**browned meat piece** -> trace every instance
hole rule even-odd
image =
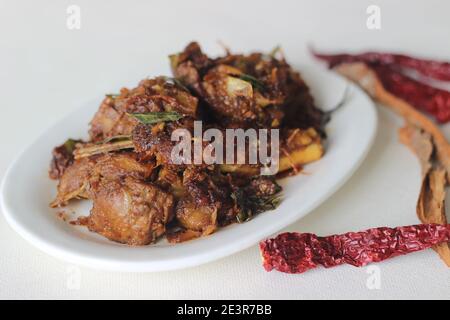
[[[291,73],[292,78],[285,101],[281,107],[285,115],[282,126],[286,128],[294,128],[306,129],[313,128],[323,136],[324,136],[325,113],[315,106],[314,100],[309,91],[309,89],[297,72]]]
[[[91,189],[93,196],[94,205],[88,220],[88,226],[89,230],[96,232],[114,241],[131,245],[146,245],[154,242],[157,238],[165,233],[165,225],[171,220],[174,202],[173,196],[163,191],[154,185],[140,181],[128,177],[123,180],[115,180],[101,179],[91,185]]]
[[[175,77],[181,80],[185,84],[191,88],[199,94],[201,92],[200,83],[204,72],[211,66],[212,66],[212,62],[206,55],[202,53],[200,46],[196,42],[192,42],[185,48],[183,52],[170,56],[172,72],[174,73]]]
[[[231,182],[233,192],[231,195],[236,204],[237,209],[237,213],[226,221],[229,223],[236,222],[241,223],[249,220],[258,213],[275,209],[280,201],[279,193],[282,189],[276,182],[273,176],[271,177],[265,176],[261,176],[249,179],[244,177],[235,176]]]
[[[95,160],[90,158],[82,158],[84,159],[77,160],[71,165],[66,169],[59,182],[58,186],[58,190],[56,199],[49,205],[52,207],[65,206],[69,200],[77,198],[88,198],[87,190],[88,182],[90,176],[95,165]]]
[[[264,126],[302,128],[306,128],[313,127],[317,129],[321,128],[322,124],[323,113],[319,109],[315,107],[313,99],[306,84],[303,80],[298,72],[294,71],[284,58],[278,59],[271,55],[267,55],[259,53],[254,53],[247,56],[241,55],[228,55],[222,58],[217,59],[216,63],[221,63],[226,64],[238,69],[245,74],[252,76],[249,80],[255,85],[255,80],[259,81],[260,93],[262,94],[255,98],[255,103],[264,109],[258,120]]]
[[[164,111],[163,100],[159,97],[155,98],[152,96],[146,94],[142,94],[127,98],[124,104],[124,111],[131,113],[140,113],[159,112]]]
[[[247,196],[251,198],[252,197],[263,198],[272,196],[278,193],[281,189],[279,185],[275,181],[273,178],[265,177],[261,177],[253,178],[247,186],[245,186],[244,190]]]
[[[72,164],[74,160],[73,153],[76,144],[82,142],[79,140],[68,139],[65,143],[60,146],[54,148],[52,152],[52,158],[50,166],[49,173],[50,178],[56,180],[61,178],[65,170]]]
[[[164,94],[171,94],[172,96],[160,94],[153,95],[145,94],[128,98],[125,103],[124,108],[125,112],[132,113],[142,113],[170,111],[175,111],[185,115],[196,116],[196,107],[197,103],[196,99],[187,92],[172,87],[169,91],[169,89],[165,90]]]
[[[183,185],[182,180],[182,173],[183,168],[178,167],[174,166],[161,166],[158,172],[158,176],[155,182],[157,185],[162,187],[166,190],[168,190],[173,194],[176,199],[179,199],[186,196],[186,189]]]
[[[174,229],[172,228],[167,231],[166,235],[168,242],[173,244],[178,243],[179,243],[191,240],[198,238],[202,236],[202,232],[198,231],[189,230],[189,229],[178,228]]]
[[[176,217],[181,226],[189,230],[198,231],[208,234],[214,232],[217,226],[218,218],[218,213],[222,205],[220,195],[217,191],[217,188],[210,178],[207,172],[195,167],[188,167],[183,173],[183,185],[186,190],[186,196],[179,201],[176,208]]]
[[[232,197],[232,192],[229,177],[221,175],[214,171],[215,169],[209,170],[202,168],[190,166],[184,171],[183,180],[183,184],[186,189],[186,197],[179,201],[176,210],[176,216],[179,222],[184,228],[209,234],[213,232],[219,224],[224,225],[234,218],[238,212],[235,202]]]
[[[168,241],[172,243],[177,243],[186,241],[213,233],[220,226],[225,226],[234,222],[243,222],[249,220],[254,215],[263,211],[274,209],[279,198],[277,196],[281,189],[273,178],[261,177],[250,180],[242,178],[235,180],[230,176],[213,176],[204,171],[189,167],[185,172],[185,180],[188,191],[185,196],[176,205],[176,215],[177,227],[171,229],[167,235]]]
[[[242,80],[237,77],[228,74],[222,71],[222,66],[220,66],[211,70],[203,77],[202,86],[205,100],[213,110],[229,119],[233,120],[236,122],[243,122],[256,121],[258,113],[262,111],[260,107],[254,102],[254,91],[252,86],[249,82]]]
[[[224,125],[237,124],[241,126],[276,127],[284,126],[304,128],[313,127],[320,131],[322,125],[323,113],[315,107],[308,88],[298,73],[294,71],[284,59],[276,59],[274,56],[256,53],[245,56],[231,54],[215,59],[208,59],[202,52],[197,43],[190,43],[182,53],[171,57],[172,70],[176,77],[207,102],[207,108],[211,108],[215,116],[215,120]]]
[[[190,199],[184,198],[178,202],[176,209],[176,216],[180,224],[185,228],[189,230],[196,231],[200,231],[205,234],[209,234],[214,232],[217,227],[217,209],[214,205],[208,206],[199,205]]]
[[[177,229],[168,236],[170,242],[181,242],[212,233],[220,226],[225,226],[234,222],[243,222],[248,220],[258,213],[268,210],[274,209],[279,198],[277,196],[281,189],[273,178],[261,177],[250,180],[243,178],[234,179],[233,177],[214,174],[197,168],[190,167],[185,170],[184,181],[187,191],[185,196],[176,204],[176,220],[182,229]]]
[[[90,181],[103,177],[107,178],[111,180],[129,176],[139,179],[145,179],[149,177],[154,169],[154,165],[150,163],[144,163],[138,162],[136,154],[130,153],[117,153],[115,154],[109,154],[76,160],[72,165],[67,168],[58,185],[58,193],[56,198],[51,204],[52,207],[63,206],[71,199],[80,198],[90,198],[90,189],[89,187]]]
[[[143,162],[139,161],[137,154],[129,152],[125,153],[119,153],[102,155],[97,161],[95,166],[92,171],[92,176],[98,176],[112,180],[122,178],[128,176],[138,179],[145,180],[151,176],[155,167],[154,163],[150,162]]]
[[[138,124],[137,120],[129,116],[121,110],[115,107],[114,98],[106,97],[100,106],[99,109],[90,123],[90,128],[89,133],[92,141],[95,142],[101,141],[118,135],[130,135],[134,127],[134,126]]]
[[[120,135],[129,135],[139,122],[127,113],[143,113],[169,111],[175,111],[181,114],[191,116],[196,116],[198,100],[184,89],[175,83],[171,83],[166,77],[159,77],[154,79],[147,79],[140,82],[139,86],[131,90],[122,89],[121,94],[115,97],[109,96],[105,98],[96,114],[91,122],[90,135],[92,141],[97,142],[112,137]]]
[[[139,153],[142,157],[147,158],[155,157],[158,165],[162,164],[171,166],[174,165],[180,168],[178,169],[184,168],[184,165],[174,163],[174,159],[172,157],[173,148],[179,143],[171,140],[172,132],[177,129],[187,129],[193,137],[194,119],[187,117],[174,122],[161,123],[151,126],[142,124],[135,127],[133,131],[132,138],[135,147],[135,151]],[[193,155],[194,149],[192,144],[191,150],[192,152],[191,159],[195,158]],[[203,147],[207,145],[205,141]]]
[[[135,150],[140,153],[145,154],[145,158],[155,157],[158,164],[172,164],[172,160],[171,153],[173,148],[176,144],[176,142],[171,141],[171,136],[169,132],[163,128],[159,126],[152,127],[145,125],[138,125],[133,132],[132,138],[135,146]]]
[[[140,82],[139,87],[145,88],[145,93],[151,98],[149,101],[150,105],[155,105],[159,107],[161,111],[175,111],[187,116],[195,117],[197,114],[198,99],[192,95],[182,86],[178,82],[174,82],[166,77],[158,77],[154,79],[147,79]],[[127,109],[127,112],[140,112],[132,109]]]

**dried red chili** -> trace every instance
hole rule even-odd
[[[437,121],[444,123],[450,121],[450,92],[440,89],[431,86],[413,79],[403,73],[404,68],[408,68],[413,69],[424,75],[441,80],[450,80],[450,65],[449,63],[418,59],[402,55],[374,53],[373,52],[356,55],[341,54],[331,55],[320,54],[313,52],[314,56],[327,62],[330,68],[343,63],[363,62],[376,72],[379,78],[386,90],[409,103],[419,109],[433,115]]]
[[[421,59],[404,55],[397,54],[370,52],[355,55],[347,54],[333,54],[331,55],[323,54],[312,51],[313,55],[317,58],[328,62],[331,68],[342,63],[363,62],[373,65],[394,65],[398,67],[412,69],[423,75],[437,80],[450,81],[450,63],[446,62]]]
[[[263,266],[268,271],[275,269],[282,272],[291,273],[301,273],[321,265],[328,268],[343,264],[348,264],[359,267],[367,265],[368,263],[377,262],[397,256],[429,248],[433,246],[450,240],[450,225],[428,224],[417,225],[393,228],[385,227],[375,228],[360,232],[351,232],[344,234],[321,237],[308,233],[283,233],[272,239],[268,239],[260,243],[260,248],[263,260]]]
[[[386,90],[398,97],[401,98],[417,108],[434,115],[437,121],[444,123],[450,120],[450,92],[433,87],[415,80],[397,71],[385,66],[370,66],[376,73]]]

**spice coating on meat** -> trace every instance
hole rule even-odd
[[[173,196],[163,191],[157,187],[151,184],[142,182],[132,178],[128,177],[123,180],[117,180],[101,179],[92,184],[91,189],[94,204],[88,220],[88,228],[92,231],[96,232],[112,240],[130,245],[146,245],[155,241],[157,238],[165,233],[165,225],[172,217],[172,213],[174,201]]]
[[[317,131],[321,129],[324,114],[314,106],[314,102],[307,86],[298,73],[293,70],[284,58],[279,59],[275,58],[275,53],[270,55],[258,53],[247,55],[231,54],[215,59],[209,59],[202,52],[197,43],[190,43],[181,54],[171,56],[171,63],[173,71],[176,77],[200,96],[215,113],[219,122],[226,125],[235,124],[253,127],[275,127],[286,126],[294,128],[303,128],[314,127]]]
[[[197,108],[198,100],[183,88],[175,83],[171,83],[166,77],[160,77],[153,79],[146,79],[140,82],[138,86],[132,90],[122,89],[120,94],[116,96],[107,96],[103,101],[91,122],[89,131],[91,140],[96,142],[120,135],[130,135],[135,127],[139,122],[129,115],[133,113],[143,113],[169,111],[176,111],[184,115],[195,116],[197,112]]]
[[[56,180],[61,178],[65,171],[74,161],[73,152],[77,143],[81,143],[81,140],[68,139],[65,143],[59,146],[54,148],[52,152],[52,158],[49,171],[49,178]]]
[[[58,193],[56,198],[51,204],[52,207],[58,207],[66,205],[71,199],[80,198],[91,198],[89,191],[89,186],[90,180],[105,177],[112,180],[121,178],[126,176],[130,176],[139,179],[145,179],[149,177],[153,171],[154,166],[150,164],[138,162],[135,154],[129,153],[119,153],[117,154],[109,154],[76,160],[71,166],[69,166],[61,178],[58,187]]]
[[[57,194],[56,199],[49,205],[52,207],[58,207],[65,206],[70,199],[83,198],[88,198],[86,191],[88,183],[89,178],[95,165],[95,160],[87,158],[77,160],[70,166],[66,169],[60,180],[58,184],[57,190]]]

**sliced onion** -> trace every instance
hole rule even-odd
[[[236,78],[228,76],[226,80],[226,90],[228,94],[232,97],[241,96],[251,98],[253,97],[253,90],[252,86],[249,82]]]

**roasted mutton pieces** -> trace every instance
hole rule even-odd
[[[131,245],[141,245],[148,244],[154,241],[165,232],[165,226],[173,216],[174,197],[157,186],[147,181],[153,172],[155,166],[151,163],[142,163],[137,160],[137,155],[133,153],[116,153],[80,159],[69,166],[63,175],[58,186],[58,194],[51,206],[62,206],[72,199],[93,199],[93,207],[90,215],[85,223],[91,231],[99,233],[112,240]]]
[[[298,173],[303,165],[321,158],[324,151],[323,145],[325,116],[315,105],[306,84],[284,59],[261,53],[246,55],[227,54],[214,60],[203,53],[197,43],[190,43],[182,53],[170,56],[174,78],[160,77],[142,80],[134,89],[122,89],[119,94],[107,95],[91,121],[88,141],[70,140],[54,149],[49,174],[51,178],[59,180],[56,199],[50,205],[59,208],[76,199],[90,199],[93,203],[90,215],[75,222],[111,240],[130,245],[148,245],[165,234],[169,242],[176,243],[207,235],[226,225],[245,222],[259,213],[273,209],[279,204],[281,187],[275,182],[275,177],[260,176],[262,164],[235,164],[173,163],[172,151],[177,142],[170,139],[174,130],[185,129],[191,133],[192,153],[198,138],[194,136],[194,121],[202,120],[203,131],[213,127],[224,133],[227,128],[257,129],[280,129],[279,172]],[[210,143],[204,139],[202,145],[204,149]]]
[[[165,226],[172,218],[174,202],[174,197],[151,183],[145,183],[131,177],[127,177],[124,179],[112,180],[101,178],[90,184],[94,204],[89,217],[87,226],[90,230],[98,233],[114,241],[131,245],[146,245],[151,243],[164,234],[166,230]]]
[[[306,129],[312,127],[318,131],[322,131],[324,113],[316,108],[312,97],[307,86],[298,73],[293,70],[284,58],[278,59],[273,55],[257,53],[246,55],[227,54],[226,56],[215,59],[208,58],[197,43],[193,42],[187,46],[183,52],[171,56],[171,65],[174,75],[207,103],[206,108],[212,109],[212,113],[217,121],[227,127],[231,124],[238,124],[242,126],[271,128],[286,127]]]
[[[139,86],[131,90],[126,89],[122,89],[120,95],[108,95],[103,101],[90,124],[90,137],[92,142],[98,142],[112,137],[131,134],[134,128],[139,122],[129,114],[136,113],[142,113],[172,111],[176,111],[183,115],[188,116],[195,117],[197,113],[198,100],[177,83],[169,80],[165,77],[159,77],[154,79],[147,79],[140,82]]]
[[[183,185],[186,190],[185,196],[178,201],[175,210],[176,218],[168,235],[169,242],[177,243],[214,233],[219,228],[234,223],[242,223],[250,219],[256,214],[276,208],[280,199],[279,194],[281,188],[272,177],[259,177],[248,179],[237,176],[226,175],[208,170],[199,170],[193,166],[184,170]]]
[[[114,154],[107,154],[84,158],[74,161],[65,171],[58,184],[56,199],[51,204],[52,207],[58,207],[66,205],[71,199],[87,199],[92,198],[89,189],[90,182],[101,177],[105,177],[111,180],[118,179],[129,176],[139,179],[145,179],[149,177],[153,171],[154,167],[153,163],[143,163],[138,161],[136,153],[116,153]]]
[[[77,160],[66,169],[59,181],[57,189],[57,196],[50,205],[52,207],[61,207],[66,205],[71,199],[88,199],[89,197],[87,190],[88,182],[95,165],[95,159],[87,158],[82,158],[84,159]]]
[[[114,98],[107,96],[101,104],[90,124],[89,134],[92,142],[100,142],[109,138],[121,135],[130,135],[134,127],[138,124],[137,120],[127,115],[122,109],[117,106]]]
[[[60,146],[56,147],[52,152],[52,158],[49,171],[49,177],[52,179],[57,180],[61,178],[65,171],[74,161],[74,157],[73,153],[75,149],[77,143],[81,143],[81,141],[79,140],[68,139],[65,143]]]
[[[135,127],[131,136],[135,151],[145,158],[150,158],[155,157],[157,164],[168,165],[173,165],[172,152],[177,143],[176,141],[172,141],[171,137],[174,130],[181,129],[185,129],[193,135],[193,119],[188,117],[187,117],[175,122],[163,123],[151,126],[140,124]],[[186,166],[179,165],[184,168]]]
[[[225,224],[225,220],[230,217],[234,218],[237,213],[236,208],[231,196],[232,190],[231,180],[217,172],[217,168],[213,168],[199,169],[198,167],[190,166],[183,173],[183,185],[186,191],[186,195],[178,202],[176,210],[176,216],[181,226],[189,230],[200,231],[206,234],[212,233],[217,228],[219,224]]]
[[[325,114],[314,105],[314,101],[306,84],[297,72],[293,70],[284,58],[278,59],[273,55],[256,53],[245,56],[231,54],[215,59],[208,58],[197,43],[193,42],[186,47],[184,51],[176,55],[171,56],[171,66],[176,77],[206,102],[205,109],[209,110],[206,114],[212,115],[212,119],[218,126],[227,127],[278,128],[282,130],[280,157],[280,172],[291,170],[297,174],[303,165],[321,158],[324,152],[322,141],[324,133]],[[252,165],[235,165],[225,164],[221,166],[223,172],[233,173],[248,176],[254,176],[259,174],[259,167]]]

